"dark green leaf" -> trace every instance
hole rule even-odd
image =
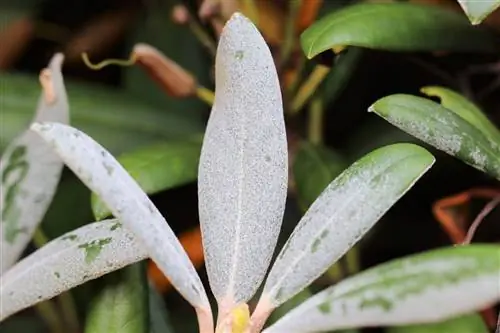
[[[150,329],[149,333],[174,333],[172,326],[165,303],[160,294],[156,291],[154,286],[150,284],[149,287],[149,307],[150,313],[149,317],[150,321]]]
[[[374,103],[369,109],[379,115],[390,123],[442,151],[459,158],[468,164],[499,179],[500,179],[500,142],[495,142],[490,139],[474,126],[450,110],[430,100],[410,95],[394,94],[383,98]]]
[[[399,2],[392,3],[362,3],[346,7],[332,13],[319,20],[306,30],[301,37],[302,49],[308,58],[312,58],[322,52],[335,47],[356,46],[378,49],[397,51],[432,51],[443,50],[493,52],[499,48],[499,44],[495,37],[486,31],[471,26],[469,22],[463,15],[437,6],[433,6]]]
[[[293,171],[297,189],[298,199],[301,207],[304,211],[312,204],[321,193],[349,164],[341,156],[328,148],[321,146],[317,146],[304,141],[300,146],[294,161]]]
[[[148,332],[149,328],[149,322],[148,295],[145,263],[143,262],[131,265],[111,274],[102,279],[106,280],[107,284],[96,296],[91,304],[91,308],[86,321],[85,333],[141,333]]]
[[[138,150],[121,155],[118,160],[132,177],[147,194],[153,194],[178,186],[183,185],[196,180],[198,171],[198,166],[201,144],[200,140],[193,140],[182,142],[171,142],[161,143],[142,148]],[[97,220],[101,220],[112,215],[105,205],[94,193],[91,200],[92,204],[92,210]]]
[[[500,5],[500,0],[458,0],[459,3],[469,19],[472,24],[476,25],[480,23],[491,13],[497,9]]]
[[[446,332],[461,333],[488,333],[489,330],[479,314],[471,314],[462,316],[438,323],[412,325],[387,328],[387,333],[442,333]]]
[[[190,116],[191,109],[161,109],[149,106],[126,94],[123,90],[65,80],[69,100],[72,125],[90,135],[114,154],[118,154],[151,143],[203,132],[203,122]],[[0,131],[0,149],[4,149],[6,144],[23,129],[27,127],[39,98],[40,86],[36,77],[9,73],[0,73],[0,79],[3,83],[2,88],[2,106],[0,110],[0,119],[2,119],[2,131]]]

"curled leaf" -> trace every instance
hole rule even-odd
[[[435,159],[427,150],[416,145],[403,143],[387,146],[377,149],[360,159],[343,172],[327,187],[310,207],[297,226],[278,256],[269,274],[259,303],[268,304],[277,307],[295,295],[311,283],[347,252],[387,211],[399,198],[405,194],[432,165]]]
[[[35,133],[27,130],[12,141],[5,150],[0,162],[1,185],[0,202],[1,219],[0,226],[0,275],[16,262],[31,239],[34,231],[43,218],[49,206],[56,191],[64,164],[45,142],[41,141]],[[40,79],[43,89],[42,95],[39,99],[37,110],[33,121],[51,121],[65,123],[69,123],[69,108],[61,70],[63,59],[63,54],[56,54],[52,59],[48,68],[41,72]]]
[[[200,220],[208,274],[211,288],[221,307],[230,307],[240,302],[246,302],[253,296],[264,276],[276,244],[284,211],[287,186],[287,146],[280,87],[271,52],[260,33],[248,19],[240,14],[234,14],[225,27],[219,43],[216,60],[216,92],[215,101],[206,130],[201,153],[198,180]]]
[[[2,276],[2,282],[0,286],[0,296],[2,303],[0,310],[0,321],[21,310],[58,295],[81,284],[146,258],[147,254],[143,246],[138,242],[133,234],[123,227],[118,220],[113,219],[90,224],[63,235],[53,240],[18,263]]]
[[[498,277],[500,273],[500,247],[496,245],[469,245],[471,246],[443,248],[395,260],[377,266],[355,276],[347,279],[317,294],[290,312],[262,333],[290,333],[319,332],[356,327],[387,326],[438,322],[485,308],[500,301],[500,288],[498,288]]]

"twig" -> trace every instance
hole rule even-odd
[[[323,81],[330,71],[329,67],[322,65],[317,65],[313,71],[307,79],[302,85],[299,89],[296,96],[292,102],[290,110],[289,110],[291,114],[295,114],[299,112],[312,95],[313,95],[317,88]]]
[[[309,110],[309,120],[308,137],[310,142],[314,144],[321,144],[323,137],[323,114],[324,108],[322,99],[318,96],[315,96],[311,102]]]
[[[462,241],[462,245],[466,245],[470,243],[477,229],[486,216],[499,204],[500,204],[500,196],[497,196],[496,198],[488,203],[479,214],[473,222],[469,229],[465,238],[463,242]]]
[[[295,44],[296,22],[297,15],[301,4],[301,0],[293,0],[289,3],[289,7],[288,14],[285,29],[285,36],[281,51],[281,56],[280,63],[282,68],[285,67],[292,52]]]

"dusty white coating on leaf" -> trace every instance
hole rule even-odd
[[[491,174],[500,180],[500,151],[498,145],[475,127],[455,113],[429,100],[409,95],[391,95],[376,102],[369,109],[385,119],[390,123],[421,140],[451,155],[459,158],[468,164],[480,170]]]
[[[281,95],[278,78],[271,53],[262,36],[251,22],[240,14],[234,14],[226,25],[220,39],[216,60],[216,88],[215,101],[205,134],[200,162],[198,184],[200,217],[207,268],[211,288],[218,301],[241,302],[248,301],[256,291],[266,272],[277,240],[283,216],[286,196],[288,171],[287,147]]]
[[[0,198],[0,274],[2,274],[16,262],[31,239],[34,231],[43,218],[54,196],[64,164],[61,160],[39,136],[28,130],[13,140],[5,150],[0,162],[1,185]],[[42,95],[39,100],[34,121],[51,121],[65,123],[69,123],[69,110],[66,92],[61,71],[63,60],[62,54],[56,54],[51,60],[49,66],[51,77],[51,84],[56,98],[54,103],[47,103]]]
[[[406,258],[381,265],[343,281],[317,294],[291,311],[263,333],[298,333],[314,331],[323,331],[366,326],[383,326],[442,321],[458,315],[480,310],[500,300],[500,288],[498,288],[498,277],[500,273],[500,247],[488,246],[483,249],[481,245],[475,248],[451,248]]]
[[[280,253],[267,279],[262,298],[278,306],[307,286],[352,247],[419,178],[427,171],[434,162],[433,156],[423,148],[412,144],[396,144],[375,150],[353,164],[331,183],[311,206],[299,223]]]
[[[0,297],[2,304],[0,308],[0,320],[44,300],[49,299],[63,292],[86,282],[143,259],[147,257],[147,252],[130,231],[121,226],[117,219],[112,219],[87,225],[53,240],[40,249],[22,260],[2,276],[2,282],[0,286]]]
[[[149,255],[168,278],[176,289],[195,307],[208,307],[208,300],[199,276],[177,238],[163,217],[148,197],[125,170],[108,151],[84,133],[72,127],[53,123],[32,124],[32,129],[45,139],[62,158],[67,165],[93,192],[97,194],[110,209],[114,216],[120,219],[136,236],[144,245]]]

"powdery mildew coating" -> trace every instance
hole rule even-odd
[[[391,95],[376,102],[369,109],[385,119],[390,123],[421,140],[453,156],[457,156],[466,163],[482,171],[491,174],[500,180],[500,147],[467,121],[451,111],[427,99],[406,95]],[[418,102],[418,108],[410,105]]]
[[[149,255],[168,278],[176,289],[195,307],[208,307],[207,297],[200,279],[187,255],[173,232],[163,217],[148,197],[126,171],[107,150],[81,131],[66,125],[52,123],[32,124],[32,129],[51,145],[72,171],[94,192],[106,203],[115,217],[134,233],[147,250]]]
[[[0,161],[0,172],[2,181],[0,195],[0,258],[0,274],[2,274],[16,262],[31,239],[35,229],[42,220],[51,202],[56,191],[64,164],[61,160],[40,137],[31,131],[27,130],[10,143],[6,149]],[[51,121],[65,123],[69,123],[69,108],[61,68],[64,59],[62,54],[56,54],[50,61],[49,68],[56,100],[51,104],[47,103],[42,94],[39,100],[34,121]],[[12,188],[16,182],[20,183],[17,191]],[[12,195],[10,191],[16,192],[11,200],[7,198]],[[16,162],[13,161],[15,155],[20,159]]]
[[[500,290],[498,286],[498,277],[500,273],[500,248],[496,246],[474,245],[470,247],[441,249],[419,255],[409,257],[378,266],[344,281],[317,294],[290,312],[263,333],[297,333],[340,329],[367,326],[384,326],[439,321],[491,305],[500,300]]]
[[[216,60],[216,90],[215,101],[205,134],[200,161],[198,182],[200,219],[208,274],[212,290],[218,301],[237,302],[249,300],[256,291],[264,276],[276,244],[283,216],[287,189],[288,170],[287,146],[280,87],[272,55],[262,36],[251,22],[241,14],[234,14],[225,27],[219,42]]]
[[[2,282],[0,286],[0,297],[2,304],[0,308],[0,321],[21,310],[53,297],[86,282],[146,258],[147,254],[142,244],[138,242],[133,234],[121,226],[117,219],[112,219],[87,225],[68,233],[52,241],[17,264],[10,270],[2,276]]]
[[[385,213],[434,163],[434,157],[423,148],[412,144],[395,144],[374,150],[353,164],[340,175],[327,187],[304,215],[280,253],[267,279],[262,296],[277,306],[288,300],[322,274],[329,267],[348,251]]]

